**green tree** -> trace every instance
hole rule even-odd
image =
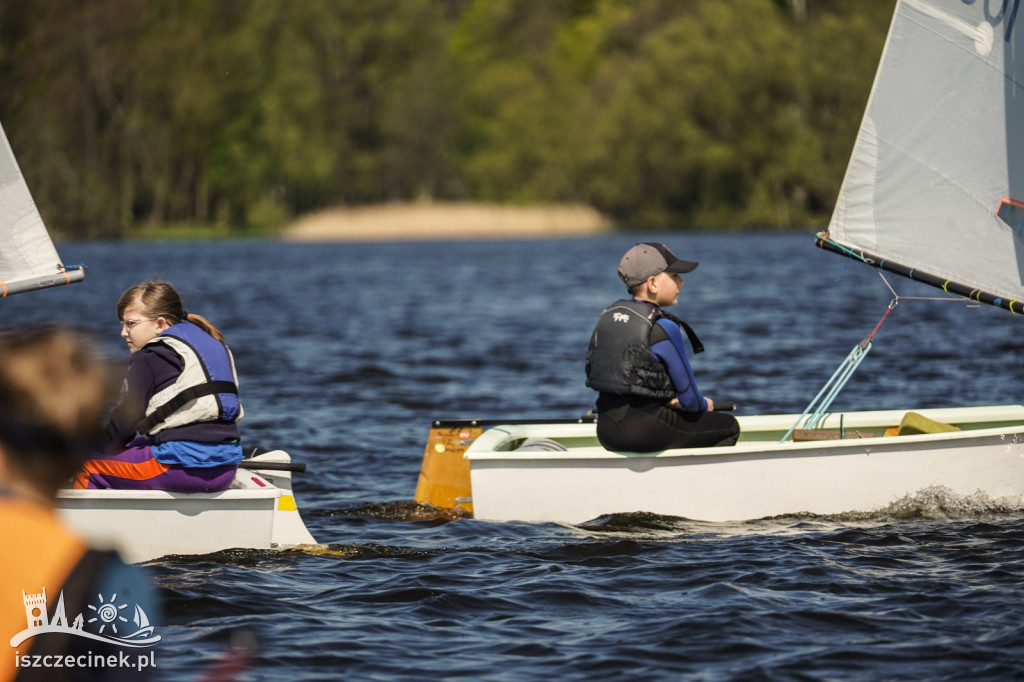
[[[790,226],[824,222],[834,202],[884,39],[894,0],[854,3],[842,0],[472,0],[51,0],[33,3],[0,0],[0,116],[46,221],[55,231],[82,237],[106,237],[183,222],[224,229],[277,226],[294,215],[330,206],[426,198],[518,202],[586,201],[630,227]]]
[[[623,55],[606,79],[612,94],[599,93],[609,102],[596,122],[588,169],[598,206],[627,222],[650,227],[792,224],[794,216],[789,194],[792,178],[786,174],[793,158],[804,156],[810,143],[799,103],[803,80],[797,66],[800,60],[776,6],[767,0],[701,3],[645,35],[633,55]]]

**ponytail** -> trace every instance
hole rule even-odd
[[[199,327],[215,339],[223,343],[226,339],[221,332],[210,322],[207,319],[200,315],[192,313],[185,313],[185,320]]]

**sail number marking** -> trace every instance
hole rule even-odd
[[[1021,0],[961,0],[966,5],[982,4],[985,20],[994,27],[1004,22],[1004,41],[1009,42],[1013,32]],[[998,7],[998,11],[993,11],[993,7]]]

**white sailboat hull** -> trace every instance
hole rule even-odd
[[[474,517],[483,520],[581,523],[611,513],[645,512],[715,522],[748,520],[802,513],[827,515],[875,511],[916,492],[940,485],[961,496],[983,493],[994,499],[1012,497],[1019,501],[1024,493],[1024,406],[1005,406],[918,411],[931,419],[960,426],[958,432],[883,437],[884,429],[900,422],[904,411],[864,412],[830,416],[823,428],[844,429],[849,433],[873,433],[875,437],[805,442],[779,442],[798,415],[739,416],[743,436],[737,446],[667,451],[655,454],[613,453],[597,444],[594,424],[551,424],[498,426],[485,431],[464,453],[469,462]],[[567,450],[513,450],[526,437],[553,439]]]
[[[163,491],[101,490],[62,490],[58,493],[57,508],[61,517],[93,546],[117,549],[126,561],[141,562],[168,555],[197,555],[235,548],[256,549],[274,549],[316,543],[301,518],[293,497],[290,471],[270,471],[239,469],[231,488],[218,493],[175,493]],[[252,458],[265,462],[288,463],[291,457],[281,451],[273,451]]]
[[[567,423],[496,426],[482,433],[482,422],[469,420],[433,422],[416,493],[416,501],[485,519],[580,523],[611,513],[647,512],[715,522],[738,521],[801,513],[828,515],[877,511],[920,491],[940,486],[962,497],[982,493],[996,499],[1011,497],[1018,508],[1024,491],[1024,408],[1018,405],[919,411],[929,418],[957,429],[928,428],[899,436],[904,411],[833,414],[819,425],[815,417],[828,406],[867,351],[874,331],[858,345],[807,410],[815,427],[826,430],[858,430],[872,437],[781,443],[799,415],[740,416],[741,438],[734,447],[676,450],[653,454],[608,452],[597,443],[594,424]],[[1024,81],[1015,59],[1024,52],[1024,28],[1018,3],[959,0],[898,0],[889,35],[828,232],[818,244],[868,265],[905,276],[969,299],[1024,313]],[[528,437],[556,441],[552,449],[520,448]]]

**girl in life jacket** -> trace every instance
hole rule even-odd
[[[631,299],[618,301],[603,312],[592,334],[587,359],[587,385],[599,392],[597,403],[597,436],[602,445],[612,451],[654,452],[675,448],[689,448],[736,444],[740,426],[734,416],[714,411],[714,402],[700,391],[688,359],[683,338],[685,332],[695,353],[704,351],[700,341],[687,324],[661,309],[677,304],[683,281],[679,274],[692,271],[699,264],[679,259],[662,243],[642,243],[631,248],[620,261],[619,274],[631,294]]]
[[[122,294],[117,305],[122,337],[132,352],[122,396],[107,425],[104,452],[88,461],[74,481],[75,488],[155,489],[182,492],[212,492],[228,489],[243,455],[238,424],[243,415],[233,358],[220,332],[203,317],[185,312],[180,296],[166,281],[150,281],[131,287]]]

